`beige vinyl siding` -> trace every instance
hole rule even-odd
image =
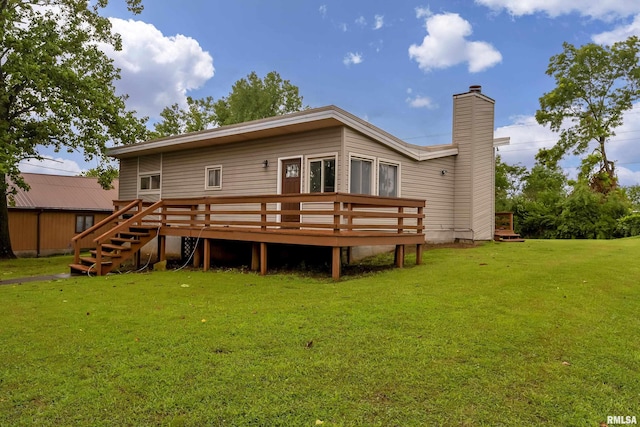
[[[347,128],[345,132],[345,152],[353,154],[364,154],[400,164],[400,197],[426,199],[425,218],[424,224],[428,239],[430,231],[450,231],[453,227],[453,220],[454,156],[428,160],[420,162],[406,157],[378,143],[359,133]],[[343,182],[348,183],[348,163],[345,168]],[[376,166],[374,182],[377,181],[377,166]],[[440,174],[442,170],[448,170],[445,175]],[[346,192],[348,188],[344,187],[339,190]]]
[[[277,138],[272,138],[197,149],[164,153],[162,165],[162,198],[238,195],[276,194],[278,189],[278,159],[300,156],[308,156],[339,151],[341,130],[337,127],[313,132],[308,132]],[[205,190],[205,168],[212,165],[222,165],[222,188],[218,190]],[[302,179],[307,180],[306,161],[302,159]],[[267,168],[262,167],[265,159],[270,163]]]
[[[494,104],[492,100],[483,96],[475,94],[465,94],[454,97],[454,117],[453,132],[454,142],[458,144],[459,152],[456,160],[455,201],[455,227],[460,237],[478,240],[488,240],[492,238],[494,218],[494,168],[493,127]]]
[[[474,240],[489,240],[493,238],[494,219],[495,215],[494,188],[495,173],[493,139],[494,108],[492,103],[478,97],[474,118],[475,132],[475,140],[473,148],[474,173],[473,214],[472,227],[474,231]]]
[[[454,100],[453,124],[453,142],[458,144],[459,152],[455,163],[455,180],[454,195],[455,199],[454,206],[454,226],[456,230],[467,230],[471,228],[471,208],[473,189],[473,165],[472,163],[473,157],[470,151],[473,137],[473,104],[474,98],[470,96],[463,96]]]
[[[137,196],[137,190],[138,180],[137,176],[138,160],[137,156],[132,158],[125,158],[120,160],[119,177],[119,199],[124,200],[134,200]]]

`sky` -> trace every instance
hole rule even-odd
[[[336,105],[411,144],[424,145],[451,143],[452,95],[467,92],[470,85],[481,85],[483,93],[495,100],[495,137],[510,137],[511,145],[499,148],[503,162],[531,167],[540,148],[553,146],[558,135],[537,124],[534,117],[541,96],[554,88],[554,80],[545,74],[550,57],[561,52],[563,41],[578,46],[589,43],[610,44],[640,33],[640,0],[438,0],[422,3],[416,0],[147,0],[142,15],[130,15],[122,0],[112,0],[104,12],[123,39],[123,51],[104,50],[121,70],[121,79],[115,83],[119,94],[128,94],[127,107],[155,122],[163,108],[175,103],[186,106],[186,97],[218,99],[229,94],[234,83],[254,71],[261,77],[274,70],[299,88],[304,104],[310,107]],[[625,115],[625,121],[607,147],[609,157],[616,161],[621,185],[640,185],[640,102]],[[82,155],[44,151],[50,161],[22,163],[23,172],[74,174],[98,165],[84,162]],[[574,178],[579,159],[569,157],[560,164],[569,176]]]

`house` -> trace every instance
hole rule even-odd
[[[19,190],[14,197],[14,204],[9,206],[9,228],[13,252],[19,256],[44,256],[63,253],[70,253],[72,249],[71,244],[72,238],[110,215],[113,211],[113,201],[118,196],[118,181],[114,181],[112,190],[104,190],[98,183],[96,178],[23,173],[22,177],[30,187],[29,191]],[[93,247],[93,236],[88,236],[79,243],[84,248]]]
[[[347,251],[347,261],[371,253],[368,249],[391,245],[396,247],[396,265],[402,266],[405,245],[416,245],[416,263],[420,263],[424,242],[487,241],[494,237],[494,199],[495,147],[509,142],[508,138],[494,140],[494,100],[483,94],[479,86],[471,86],[469,91],[453,96],[453,141],[449,145],[419,146],[408,143],[333,105],[285,115],[129,145],[110,148],[108,154],[120,160],[119,210],[109,218],[116,225],[97,238],[92,257],[80,257],[77,246],[71,271],[106,274],[144,247],[156,247],[159,260],[179,251],[190,241],[199,266],[201,260],[207,270],[216,246],[223,251],[230,251],[233,241],[251,248],[251,268],[266,272],[267,246],[298,245],[331,248],[332,277],[339,279],[344,247]]]
[[[509,142],[507,137],[494,141],[494,100],[482,94],[480,86],[472,86],[469,91],[453,96],[453,140],[451,144],[434,146],[420,146],[409,144],[349,113],[334,106],[306,110],[297,113],[135,144],[110,148],[110,155],[120,160],[120,181],[119,198],[123,200],[140,198],[152,202],[165,198],[300,193],[338,192],[424,199],[426,203],[425,236],[428,242],[481,241],[494,239],[494,203],[495,147]]]

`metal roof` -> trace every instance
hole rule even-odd
[[[68,176],[26,173],[22,173],[22,177],[30,187],[29,192],[17,188],[18,192],[14,197],[15,205],[8,208],[33,209],[87,210],[94,211],[113,211],[113,200],[118,199],[118,180],[114,180],[113,184],[114,188],[109,190],[103,190],[96,178],[76,176]]]

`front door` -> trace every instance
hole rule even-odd
[[[301,186],[301,158],[295,159],[282,160],[281,190],[282,194],[299,194]],[[280,216],[282,222],[300,222],[300,214],[284,214]],[[300,203],[281,203],[281,210],[300,210]]]

